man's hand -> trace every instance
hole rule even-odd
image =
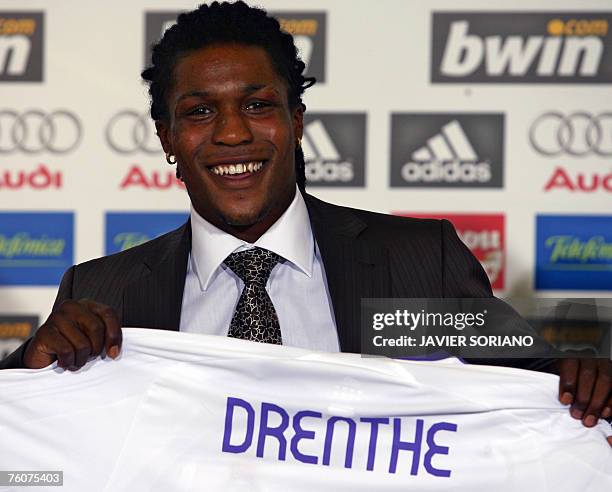
[[[108,306],[87,299],[65,301],[51,314],[47,320],[36,332],[29,344],[24,355],[24,364],[27,368],[36,369],[46,367],[57,359],[59,367],[71,370],[77,370],[85,364],[89,358],[99,356],[104,349],[108,355],[114,359],[119,355],[122,342],[122,335],[120,323],[117,314]]]
[[[612,361],[605,359],[560,359],[558,365],[560,378],[559,389],[559,399],[562,404],[571,405],[570,412],[573,417],[581,420],[586,427],[592,427],[596,425],[599,418],[609,418],[612,414]]]

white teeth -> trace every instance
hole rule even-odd
[[[263,165],[263,161],[254,161],[250,162],[236,164],[226,165],[218,165],[211,168],[212,172],[218,175],[228,175],[241,174],[246,172],[250,172],[252,173],[258,171]]]

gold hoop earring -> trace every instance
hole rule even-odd
[[[175,156],[174,155],[170,153],[166,153],[166,160],[168,164],[172,165],[176,164],[177,161]]]

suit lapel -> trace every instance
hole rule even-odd
[[[388,261],[388,253],[385,247],[365,238],[367,225],[349,209],[328,204],[306,194],[305,199],[309,212],[314,234],[322,257],[337,327],[341,350],[345,352],[360,352],[361,342],[361,332],[360,319],[361,299],[370,298],[391,297],[390,275]]]
[[[183,227],[167,236],[166,240],[159,243],[158,247],[151,251],[143,259],[145,273],[136,281],[129,284],[124,291],[123,306],[123,325],[128,326],[175,330],[179,330],[182,301],[188,258],[191,246],[191,228],[188,221]]]

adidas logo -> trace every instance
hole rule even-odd
[[[411,161],[404,164],[401,169],[401,175],[404,180],[411,183],[418,182],[444,182],[451,183],[455,182],[482,183],[490,181],[492,176],[490,164],[486,162],[479,162],[479,158],[461,126],[457,120],[453,120],[443,126],[439,133],[428,139],[425,145],[414,151],[411,157]]]
[[[304,137],[302,141],[302,147],[305,159],[305,171],[307,182],[331,182],[335,181],[346,182],[350,181],[354,179],[354,172],[353,163],[343,159],[325,127],[319,118],[306,125],[304,129]]]

